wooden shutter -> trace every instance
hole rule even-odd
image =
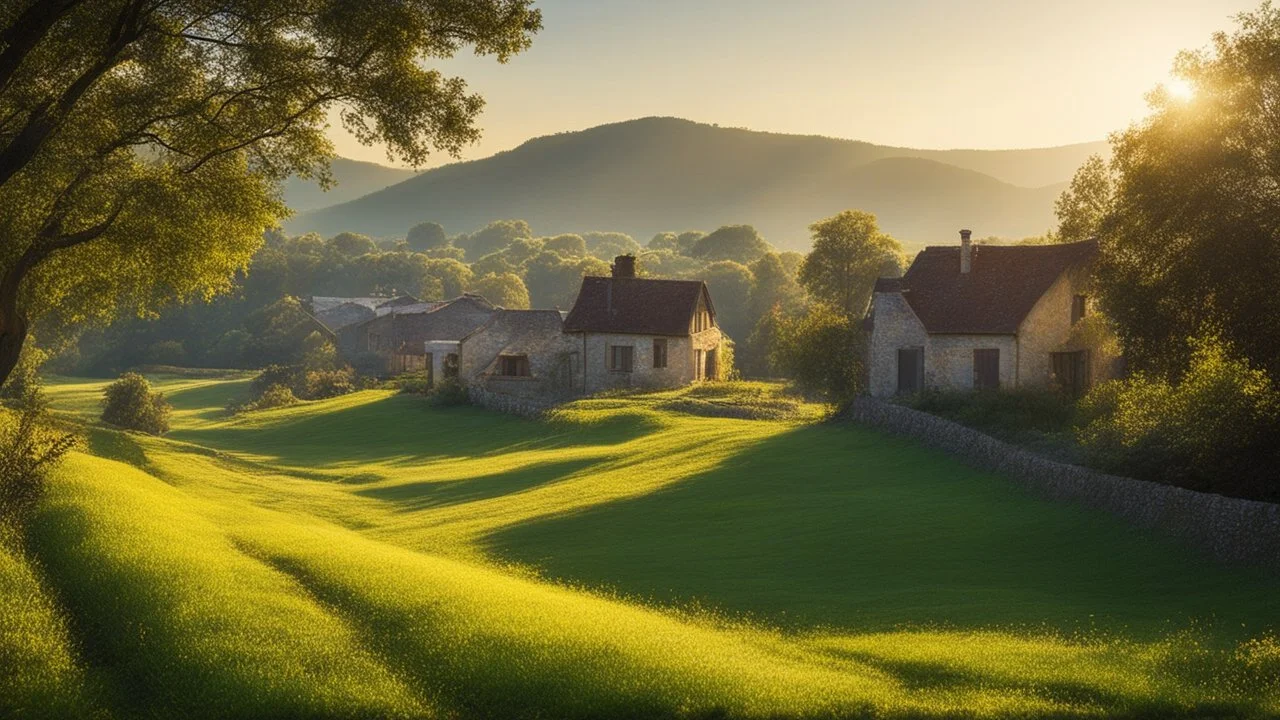
[[[667,368],[667,339],[653,339],[653,368]]]
[[[974,389],[997,389],[1000,385],[999,349],[976,349],[973,351],[974,383]]]
[[[1072,299],[1072,309],[1071,322],[1073,325],[1081,320],[1086,316],[1087,310],[1087,299],[1085,295],[1074,295]]]
[[[923,348],[902,348],[897,351],[898,373],[898,382],[897,393],[902,394],[912,394],[920,392],[923,388]]]

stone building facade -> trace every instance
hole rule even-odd
[[[341,328],[337,333],[339,351],[349,358],[376,356],[380,361],[379,371],[387,374],[442,371],[449,348],[454,348],[461,339],[491,318],[496,308],[481,296],[465,294],[450,301],[401,304],[387,309],[375,317]],[[428,344],[436,344],[439,348],[436,353],[428,352]]]
[[[582,363],[574,338],[563,332],[563,316],[559,310],[497,310],[489,321],[465,337],[459,344],[458,376],[463,383],[491,394],[550,400],[567,398],[577,393],[580,382]]]
[[[920,253],[904,277],[878,280],[867,320],[870,327],[869,390],[875,397],[931,390],[1003,389],[1060,386],[1076,394],[1113,372],[1113,359],[1082,339],[1076,328],[1090,315],[1089,267],[1096,252],[1095,242],[1040,246],[972,246],[970,232],[965,230],[959,247],[929,247]]]
[[[577,300],[564,322],[564,332],[572,335],[582,362],[580,393],[587,394],[619,388],[669,388],[721,377],[722,338],[709,292],[702,281],[670,280],[635,277],[634,257],[622,256],[616,259],[611,277],[584,277]]]

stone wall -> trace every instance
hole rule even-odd
[[[878,292],[874,295],[872,311],[873,322],[869,352],[869,393],[878,397],[893,396],[897,391],[897,351],[902,348],[927,347],[928,337],[923,326],[900,292]],[[926,374],[929,368],[926,358]]]
[[[529,418],[539,417],[554,408],[557,404],[554,400],[534,397],[510,395],[505,393],[495,392],[476,386],[469,386],[467,390],[469,400],[474,404],[492,410]]]
[[[587,381],[583,393],[590,394],[612,389],[633,388],[664,388],[677,387],[695,382],[695,350],[720,349],[721,334],[718,328],[712,328],[686,337],[667,337],[667,367],[653,368],[653,343],[656,336],[624,334],[587,333],[582,358]],[[610,370],[608,366],[608,348],[614,345],[629,345],[633,347],[633,370],[629,373]],[[573,334],[577,351],[583,351],[583,334]]]
[[[947,390],[972,390],[974,386],[974,349],[995,349],[999,351],[999,379],[1001,388],[1012,388],[1018,385],[1017,370],[1019,349],[1015,335],[930,335],[925,354],[925,387]]]
[[[844,412],[844,418],[911,438],[963,459],[980,468],[997,472],[1047,498],[1081,504],[1114,514],[1142,527],[1159,530],[1194,544],[1218,560],[1257,566],[1273,575],[1280,575],[1280,505],[1201,493],[1177,487],[1109,475],[1085,468],[1052,461],[939,417],[872,398],[859,398]]]

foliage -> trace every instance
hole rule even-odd
[[[631,236],[620,232],[604,232],[596,231],[583,234],[584,241],[589,254],[604,261],[611,261],[619,255],[636,255],[640,250],[640,246]]]
[[[1104,221],[1113,208],[1115,181],[1107,164],[1099,155],[1093,155],[1078,169],[1070,183],[1055,203],[1055,212],[1060,225],[1052,240],[1066,243],[1084,241],[1099,235]],[[1029,242],[1027,238],[1017,244],[1042,244]]]
[[[432,388],[431,378],[428,373],[422,372],[410,373],[403,374],[395,378],[394,383],[400,393],[407,394],[425,395],[429,393]]]
[[[1232,355],[1230,348],[1216,339],[1195,340],[1190,366],[1176,383],[1145,372],[1097,386],[1082,402],[1078,436],[1093,462],[1106,469],[1141,478],[1213,492],[1276,501],[1280,496],[1275,470],[1280,464],[1280,450],[1275,443],[1280,434],[1280,392],[1265,372]]]
[[[231,408],[236,412],[242,412],[287,407],[297,404],[299,400],[288,385],[277,384],[269,387],[250,402]]]
[[[16,401],[21,406],[32,406],[39,407],[43,405],[40,370],[49,355],[32,340],[23,346],[18,363],[0,388],[0,398]]]
[[[351,232],[344,232],[335,236],[328,241],[327,245],[340,255],[347,257],[356,257],[376,252],[378,248],[372,239],[365,235]]]
[[[0,414],[0,524],[21,519],[34,505],[44,492],[50,470],[80,442],[77,435],[59,430],[51,421],[46,409],[41,404],[27,404],[18,411]]]
[[[697,244],[706,236],[705,232],[693,230],[681,232],[677,236],[677,251],[683,255],[693,256],[693,251]]]
[[[348,367],[325,370],[326,369],[305,370],[301,377],[301,397],[308,400],[329,398],[347,394],[356,391],[356,379],[354,371]]]
[[[226,289],[262,241],[262,231],[285,214],[275,184],[293,173],[328,181],[326,161],[333,149],[325,135],[331,112],[363,144],[381,143],[392,156],[419,165],[436,149],[455,154],[479,135],[474,123],[483,102],[461,82],[429,67],[429,60],[449,57],[465,46],[503,60],[526,48],[542,20],[527,0],[396,3],[371,8],[352,3],[287,0],[216,7],[202,1],[105,0],[100,2],[31,2],[8,5],[4,22],[5,48],[0,73],[0,229],[0,379],[10,374],[32,320],[64,326],[86,320],[110,320],[124,308],[145,314],[173,299],[207,298]]]
[[[146,360],[148,364],[154,364],[180,366],[185,364],[187,357],[187,352],[182,342],[177,340],[163,340],[148,346],[146,353]]]
[[[441,407],[456,407],[470,404],[470,399],[466,387],[456,378],[446,378],[435,384],[429,396],[432,403]]]
[[[448,244],[449,239],[443,227],[435,222],[424,222],[416,225],[408,231],[406,238],[409,248],[415,251],[424,251],[443,247]]]
[[[679,236],[673,232],[659,232],[653,236],[647,244],[647,249],[657,251],[665,250],[679,253],[680,248],[679,245]]]
[[[848,401],[865,388],[865,335],[857,324],[841,308],[819,304],[811,307],[808,312],[796,317],[783,317],[776,322],[775,340],[771,348],[770,362],[792,380],[803,392],[835,402]]]
[[[302,364],[304,368],[319,370],[329,370],[337,366],[338,362],[337,350],[328,337],[321,335],[319,331],[313,331],[302,341]]]
[[[708,287],[716,313],[717,322],[725,333],[731,337],[745,337],[750,329],[750,298],[754,279],[749,268],[739,263],[731,261],[717,261],[706,266],[700,274]]]
[[[141,375],[128,371],[106,388],[102,403],[103,410],[101,418],[104,422],[121,428],[159,435],[168,431],[172,407],[161,392],[153,392],[149,382]]]
[[[500,220],[492,222],[469,236],[466,241],[458,244],[465,250],[467,259],[473,261],[492,253],[500,252],[518,239],[529,239],[534,236],[528,223],[523,220]]]
[[[812,224],[810,228],[813,240],[812,250],[805,258],[798,271],[798,281],[815,300],[829,304],[850,316],[861,316],[869,303],[875,280],[879,277],[901,274],[902,247],[896,240],[880,231],[875,216],[862,211],[850,210]]]
[[[1280,78],[1280,9],[1269,2],[1239,17],[1234,33],[1217,33],[1208,49],[1179,54],[1174,66],[1175,76],[1195,89],[1191,99],[1179,98],[1159,88],[1148,96],[1152,115],[1113,137],[1112,171],[1116,179],[1114,210],[1103,227],[1098,277],[1101,299],[1133,367],[1160,374],[1177,373],[1187,366],[1194,347],[1186,339],[1214,332],[1252,365],[1280,378],[1280,293],[1275,292],[1275,278],[1280,276],[1280,193],[1273,159],[1280,155],[1280,105],[1273,101]]]
[[[903,400],[909,406],[982,431],[1000,439],[1027,447],[1040,453],[1070,462],[1080,462],[1079,450],[1074,440],[1073,429],[1077,414],[1075,400],[1067,394],[1052,390],[1028,389],[1007,389],[999,392],[977,392],[929,390]]]
[[[608,275],[610,266],[597,258],[567,259],[553,252],[544,251],[530,260],[525,267],[525,283],[529,293],[532,306],[547,309],[558,307],[567,310],[573,303],[581,284],[581,278],[587,275]]]
[[[582,236],[575,234],[563,234],[544,239],[541,249],[556,253],[566,258],[581,258],[587,255],[586,243]]]
[[[530,309],[530,298],[529,293],[519,275],[509,272],[499,274],[488,274],[473,282],[470,288],[471,292],[482,296],[492,304],[509,309]]]
[[[754,227],[747,225],[724,226],[697,240],[687,254],[710,262],[721,261],[730,261],[746,265],[754,262],[771,249]]]
[[[438,258],[425,261],[424,267],[426,274],[440,282],[442,292],[441,297],[446,300],[461,296],[474,277],[473,271],[458,259]]]
[[[779,255],[771,252],[764,255],[749,266],[753,278],[748,311],[752,318],[761,318],[777,307],[788,313],[796,312],[802,307],[804,300],[804,291],[787,271]]]

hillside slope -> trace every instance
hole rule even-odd
[[[293,177],[284,182],[283,193],[285,203],[297,213],[347,202],[390,186],[415,176],[416,171],[343,158],[335,158],[331,163],[331,171],[336,185],[327,191],[321,189],[316,181]]]
[[[430,218],[454,232],[469,231],[497,218],[526,218],[540,234],[604,229],[625,231],[643,240],[658,230],[709,229],[728,223],[751,223],[781,247],[804,247],[809,223],[844,209],[859,208],[877,213],[887,230],[909,243],[949,241],[957,228],[967,224],[983,235],[1020,236],[1042,232],[1052,226],[1052,202],[1079,163],[1100,145],[1019,151],[919,151],[823,137],[774,134],[723,128],[668,118],[649,118],[534,139],[513,150],[484,159],[445,166],[354,201],[303,214],[287,225],[291,232],[316,231],[326,235],[350,229],[381,236],[403,234],[413,224]]]
[[[776,385],[748,384],[580,402],[551,422],[533,422],[466,407],[436,408],[417,397],[374,391],[231,418],[218,408],[244,391],[244,382],[154,378],[177,407],[173,436],[159,439],[93,428],[87,455],[77,453],[60,473],[34,523],[31,543],[40,571],[0,551],[0,660],[39,650],[44,665],[66,668],[53,679],[0,674],[0,715],[36,716],[51,691],[69,708],[100,707],[116,717],[930,717],[1269,716],[1278,709],[1275,582],[1210,564],[1180,546],[1106,516],[1030,497],[998,477],[966,468],[943,455],[849,425],[811,423],[814,408],[777,395]],[[61,380],[50,388],[58,411],[88,420],[103,382]],[[703,414],[727,404],[778,412],[773,420],[737,420]],[[1177,631],[1209,618],[1193,636]]]

